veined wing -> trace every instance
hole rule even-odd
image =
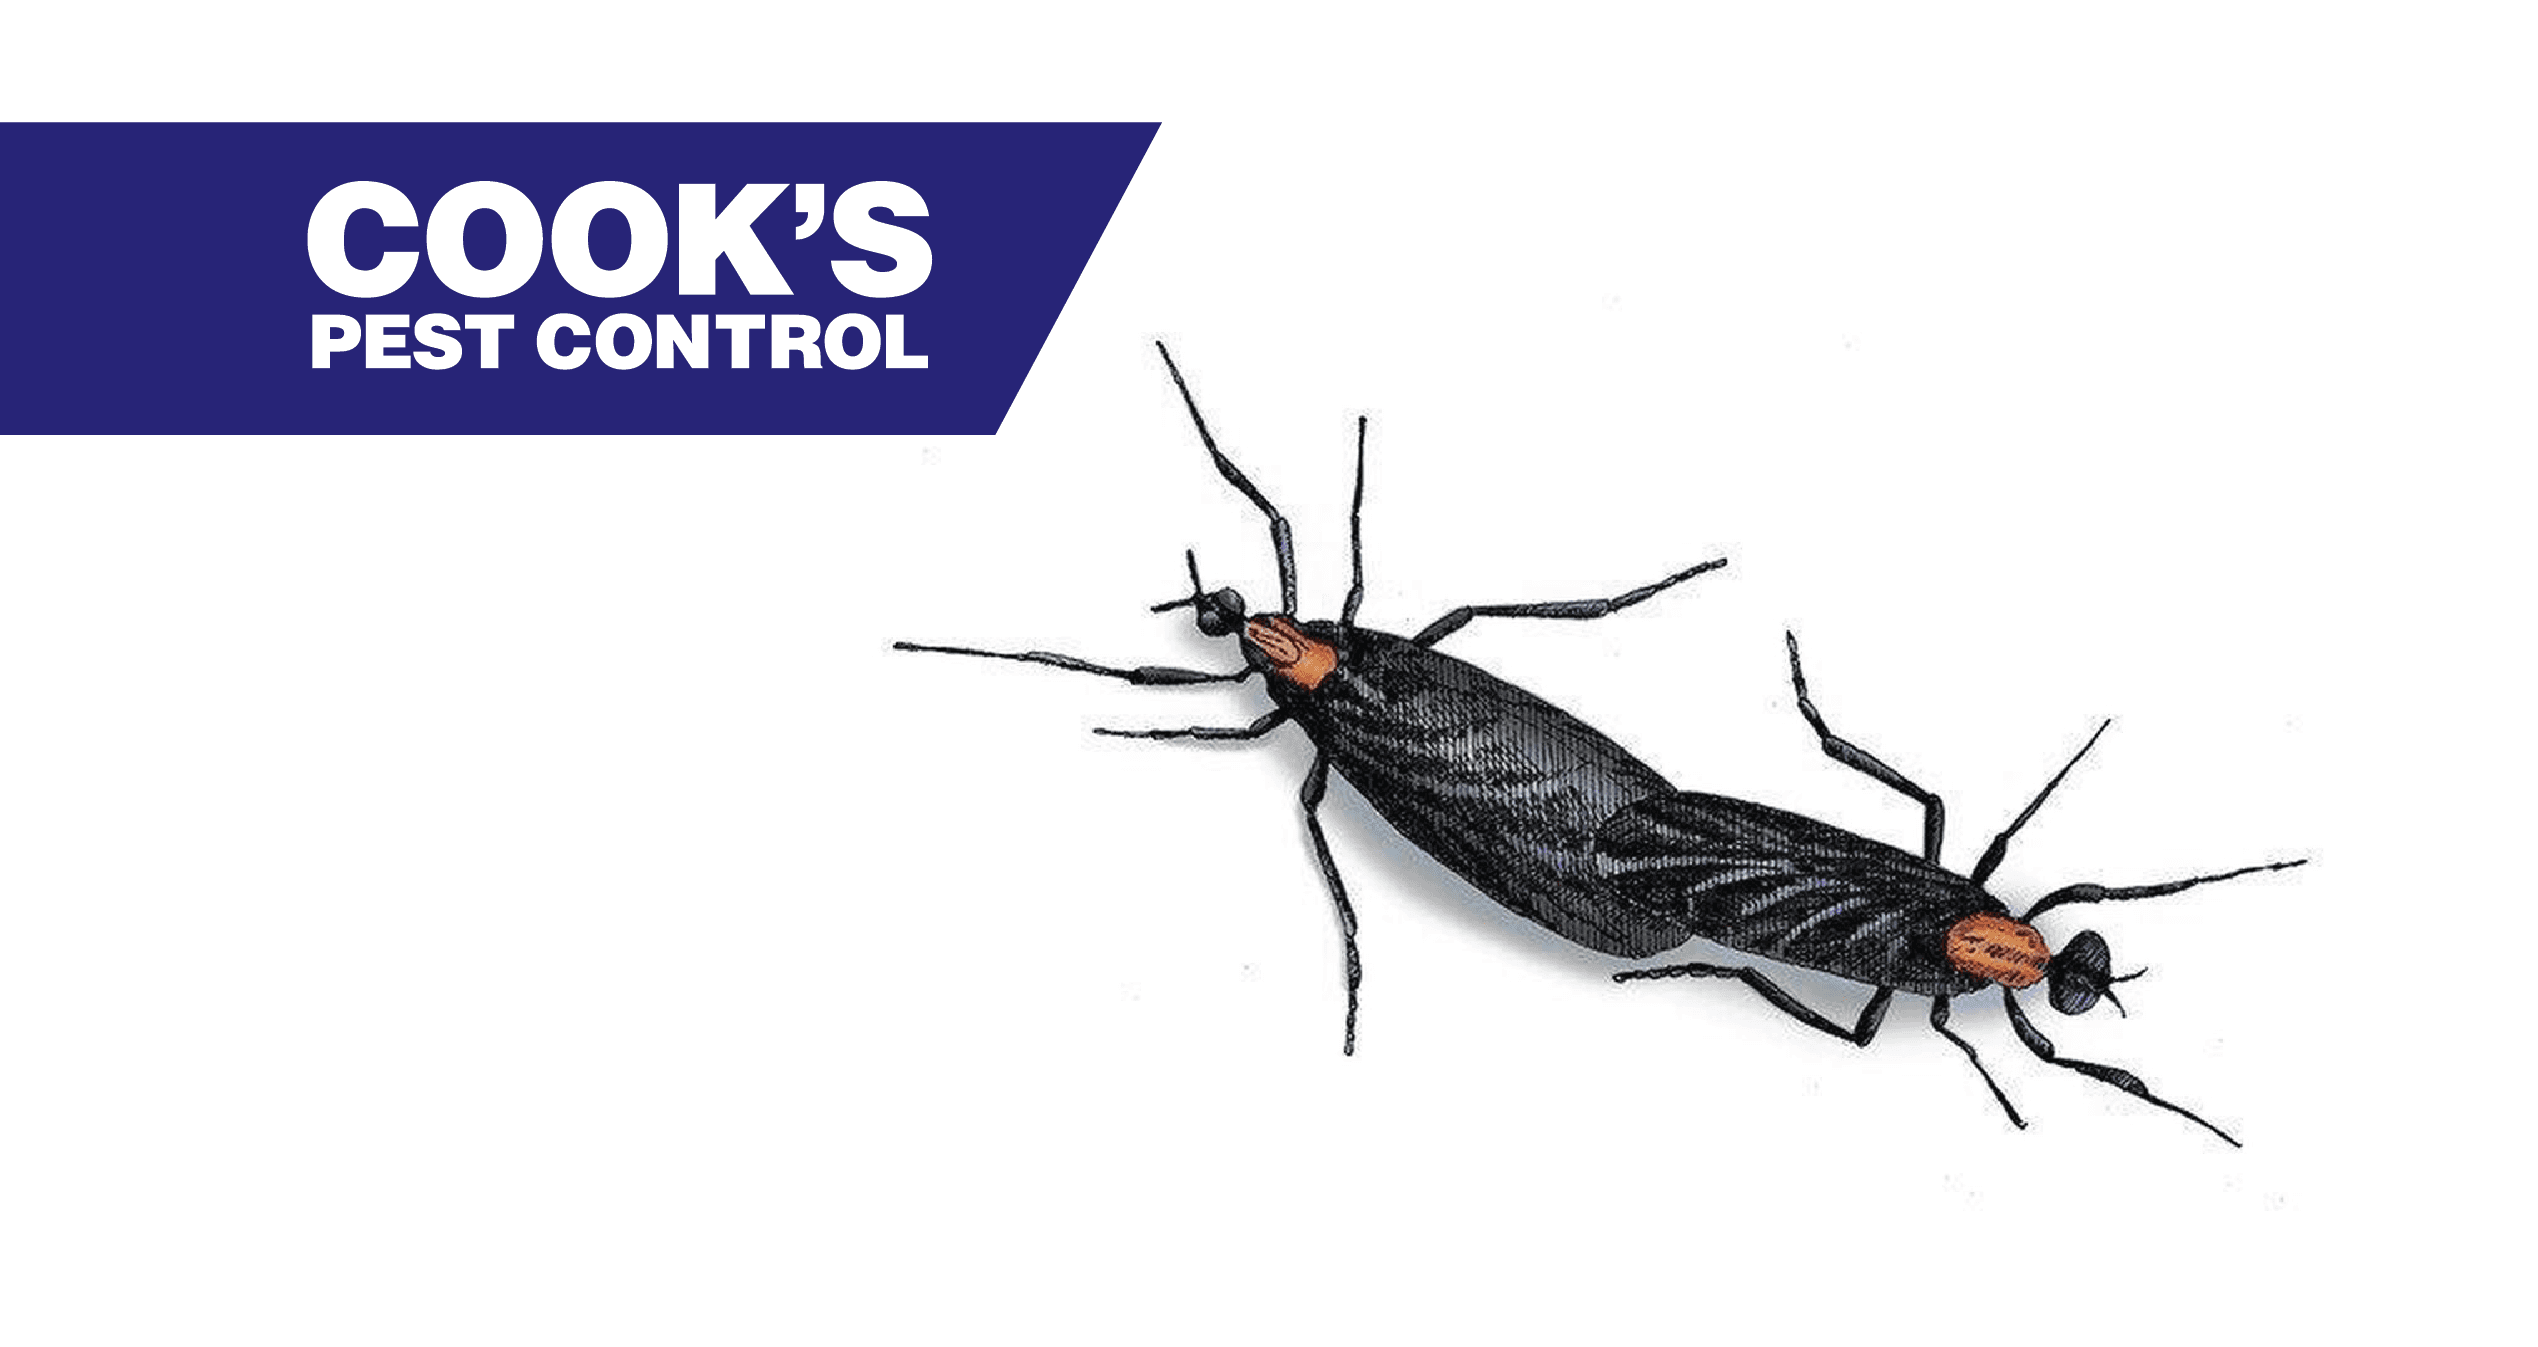
[[[1622,903],[1685,923],[1696,934],[1731,948],[1861,981],[1918,991],[1952,982],[1942,947],[1946,928],[1973,912],[2006,910],[1968,880],[1900,849],[1794,813],[1731,797],[1688,792],[1655,796],[1620,811],[1599,830],[1596,846],[1598,871]]]

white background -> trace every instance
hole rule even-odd
[[[2525,524],[2538,306],[2532,43],[2499,6],[1761,7],[1729,16],[1570,4],[1520,16],[1185,4],[1010,11],[476,6],[14,13],[0,57],[0,116],[18,119],[1159,119],[1164,126],[1001,434],[991,439],[22,439],[0,442],[0,1337],[14,1343],[674,1343],[2158,1340],[2507,1334],[2525,1259],[2529,734]],[[1308,613],[1341,598],[1351,417],[1373,415],[1367,621],[1402,631],[1457,603],[1604,594],[1716,554],[1731,568],[1605,624],[1480,623],[1454,649],[1582,713],[1686,786],[1755,796],[1908,842],[1912,809],[1821,758],[1788,698],[1779,634],[1795,626],[1835,724],[1947,796],[1961,866],[2103,714],[2119,721],[1996,880],[2009,899],[2308,854],[2311,868],[2047,923],[2109,932],[2134,1011],[2042,1026],[2240,1132],[2245,1151],[2021,1052],[1989,999],[1957,1016],[2034,1124],[2016,1133],[1910,999],[1865,1053],[1807,1032],[1731,985],[1612,986],[1611,964],[1507,917],[1401,843],[1343,787],[1327,813],[1364,919],[1364,1039],[1341,1058],[1338,940],[1294,810],[1302,742],[1237,751],[1094,740],[1089,726],[1247,720],[1257,690],[1142,691],[1047,671],[890,654],[894,637],[1053,647],[1135,663],[1231,658],[1143,605],[1175,593],[1183,545],[1256,600],[1275,591],[1258,521],[1208,472],[1148,345],[1171,339],[1226,443],[1296,518]],[[136,331],[130,358],[181,360],[217,317]],[[1841,1016],[1857,989],[1790,979]]]

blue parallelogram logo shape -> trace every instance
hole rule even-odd
[[[1151,123],[9,123],[0,136],[0,434],[992,434],[999,427],[1156,132]]]

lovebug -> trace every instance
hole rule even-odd
[[[2014,1031],[2032,1052],[2193,1120],[2235,1146],[2236,1139],[2117,1068],[2061,1057],[2027,1018],[2014,993],[2042,981],[2056,1010],[2078,1015],[2137,974],[2114,977],[2104,938],[2085,931],[2054,955],[2031,923],[2052,906],[2162,896],[2205,883],[2304,864],[2296,859],[2139,887],[2073,885],[2050,894],[2018,918],[1982,887],[2018,832],[2097,739],[2094,735],[1993,842],[1969,876],[1939,865],[1945,810],[1939,798],[1832,731],[1809,698],[1793,635],[1788,644],[1798,705],[1828,755],[1911,797],[1926,811],[1919,856],[1800,815],[1729,797],[1682,791],[1578,718],[1434,646],[1479,616],[1599,619],[1726,563],[1714,559],[1611,598],[1457,607],[1407,638],[1356,625],[1363,592],[1364,417],[1359,419],[1356,487],[1351,506],[1352,583],[1338,621],[1299,621],[1290,527],[1283,516],[1216,444],[1180,370],[1157,346],[1217,472],[1266,516],[1280,577],[1280,611],[1255,615],[1235,589],[1206,590],[1193,553],[1186,556],[1190,594],[1153,606],[1157,613],[1190,607],[1202,635],[1239,638],[1245,667],[1219,672],[1167,666],[1115,667],[1064,654],[896,642],[902,650],[1030,662],[1154,687],[1263,680],[1274,708],[1246,726],[1096,731],[1126,738],[1255,741],[1292,722],[1317,748],[1300,794],[1306,822],[1342,931],[1348,984],[1343,1052],[1353,1052],[1362,975],[1353,910],[1317,814],[1334,769],[1401,834],[1494,901],[1576,943],[1622,959],[1645,959],[1695,939],[1869,984],[1875,991],[1849,1028],[1815,1012],[1753,967],[1694,963],[1621,971],[1615,979],[1735,977],[1803,1024],[1863,1046],[1874,1039],[1896,991],[1932,997],[1931,1026],[1964,1052],[2014,1125],[2027,1125],[1967,1042],[1947,1027],[1951,1000],[1999,984]]]
[[[1984,887],[2016,835],[2111,724],[2106,721],[1989,845],[1969,875],[1958,875],[1939,864],[1946,812],[1940,797],[1832,731],[1810,697],[1794,633],[1786,643],[1797,704],[1828,756],[1915,800],[1924,810],[1923,846],[1918,855],[1807,817],[1740,799],[1690,792],[1649,797],[1612,816],[1595,839],[1598,870],[1613,901],[1674,919],[1714,944],[1870,985],[1874,990],[1855,1023],[1845,1027],[1804,1004],[1754,967],[1691,963],[1619,972],[1616,981],[1681,977],[1736,978],[1801,1023],[1864,1047],[1874,1038],[1897,991],[1932,997],[1930,1025],[1964,1053],[2013,1124],[2027,1125],[1968,1042],[1948,1027],[1951,1000],[1998,984],[2013,1031],[2038,1058],[2102,1081],[2200,1124],[2233,1146],[2240,1144],[2223,1129],[2150,1091],[2140,1078],[2120,1068],[2063,1057],[2028,1018],[2016,994],[2042,982],[2053,1009],[2076,1016],[2103,999],[2123,1010],[2112,988],[2141,974],[2112,976],[2108,945],[2096,931],[2082,931],[2055,954],[2033,923],[2056,906],[2159,897],[2207,883],[2302,865],[2306,860],[2279,861],[2136,887],[2074,884],[2051,892],[2017,917]]]
[[[1356,625],[1364,590],[1362,531],[1365,419],[1359,417],[1356,485],[1350,513],[1352,581],[1338,621],[1299,620],[1293,547],[1287,520],[1218,446],[1168,349],[1156,344],[1218,473],[1266,516],[1278,567],[1281,603],[1277,612],[1253,613],[1233,588],[1205,589],[1194,554],[1186,556],[1191,592],[1153,610],[1193,609],[1197,629],[1209,637],[1238,637],[1245,665],[1227,672],[1156,666],[1112,667],[1067,655],[897,642],[897,649],[1031,662],[1150,686],[1240,682],[1260,676],[1275,707],[1246,726],[1098,731],[1145,739],[1257,740],[1292,722],[1318,750],[1300,791],[1305,821],[1344,936],[1347,987],[1343,1051],[1354,1052],[1362,969],[1356,942],[1356,918],[1318,816],[1330,772],[1336,770],[1401,834],[1487,896],[1579,945],[1622,958],[1644,958],[1681,945],[1693,932],[1659,903],[1617,901],[1598,867],[1597,831],[1629,804],[1673,792],[1670,783],[1606,736],[1546,701],[1433,647],[1480,616],[1588,620],[1619,612],[1726,562],[1716,558],[1607,599],[1460,606],[1407,638]]]

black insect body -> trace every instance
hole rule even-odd
[[[1920,855],[1792,813],[1729,797],[1680,791],[1608,737],[1551,704],[1433,646],[1479,616],[1597,619],[1726,563],[1714,559],[1609,599],[1460,607],[1407,638],[1355,625],[1364,590],[1361,533],[1365,419],[1359,418],[1357,488],[1351,511],[1352,584],[1338,621],[1300,621],[1288,522],[1216,445],[1180,371],[1162,356],[1218,472],[1267,517],[1281,582],[1281,610],[1254,615],[1234,589],[1205,590],[1192,554],[1189,594],[1154,609],[1190,608],[1203,635],[1238,638],[1245,666],[1225,673],[1165,666],[1115,667],[1067,655],[897,642],[900,649],[1032,662],[1152,686],[1263,680],[1275,708],[1246,726],[1098,731],[1148,739],[1255,740],[1292,721],[1318,750],[1300,792],[1305,820],[1344,935],[1348,987],[1344,1050],[1353,1052],[1361,978],[1354,912],[1317,815],[1334,768],[1401,834],[1495,901],[1576,943],[1621,958],[1646,958],[1700,937],[1729,948],[1865,983],[1875,989],[1856,1022],[1845,1027],[1805,1005],[1753,967],[1691,963],[1618,972],[1615,978],[1735,977],[1803,1024],[1864,1046],[1874,1038],[1897,991],[1932,997],[1931,1025],[1964,1052],[2013,1123],[2026,1125],[1968,1043],[1947,1027],[1951,1000],[1999,984],[2013,1029],[2036,1056],[2106,1082],[2236,1141],[2120,1069],[2061,1057],[2026,1017],[2014,994],[2042,981],[2056,1010],[2075,1015],[2114,995],[2106,942],[2084,931],[2056,956],[2031,923],[2054,905],[2153,897],[2299,860],[2137,887],[2067,886],[2017,916],[1983,887],[2016,834],[2089,748],[2085,744],[1963,876],[1939,864],[1945,812],[1938,797],[1832,732],[1809,698],[1793,636],[1788,644],[1798,705],[1829,756],[1913,798],[1926,812]]]
[[[2008,918],[2007,907],[1964,878],[1907,852],[1796,814],[1739,799],[1687,792],[1640,801],[1612,816],[1598,834],[1595,859],[1610,892],[1628,905],[1669,914],[1718,945],[1884,988],[1932,997],[1963,995],[1983,989],[1984,980],[1945,961],[1946,932],[1966,918],[1987,914]]]
[[[2106,730],[2105,723],[1989,846],[1970,875],[1958,875],[1939,864],[1945,813],[1941,799],[1833,732],[1811,702],[1794,636],[1787,642],[1797,703],[1828,755],[1917,800],[1925,810],[1924,850],[1918,855],[1797,814],[1743,800],[1688,791],[1634,801],[1598,830],[1597,867],[1615,901],[1677,920],[1714,944],[1863,983],[1875,988],[1855,1023],[1847,1027],[1813,1010],[1755,968],[1694,962],[1618,973],[1616,981],[1689,976],[1737,978],[1803,1024],[1864,1046],[1877,1034],[1895,992],[1930,996],[1932,1028],[1962,1050],[2013,1123],[2025,1123],[1967,1041],[1947,1027],[1951,1000],[1998,984],[2013,1030],[2037,1057],[2107,1083],[2192,1120],[2234,1145],[2230,1134],[2152,1092],[2127,1070],[2059,1056],[2016,999],[2017,991],[2043,982],[2057,1012],[2082,1014],[2103,997],[2119,1007],[2111,987],[2140,974],[2114,978],[2104,937],[2084,930],[2056,955],[2032,922],[2058,905],[2164,896],[2209,882],[2305,864],[2298,859],[2144,886],[2071,885],[2048,895],[2017,917],[1984,887],[2014,837]]]
[[[1599,830],[1628,805],[1671,790],[1671,784],[1604,735],[1541,699],[1465,662],[1388,633],[1315,621],[1300,630],[1337,651],[1336,669],[1310,688],[1282,676],[1268,681],[1270,695],[1335,769],[1400,833],[1486,895],[1580,945],[1623,958],[1643,958],[1682,944],[1691,931],[1658,904],[1616,903],[1596,855]]]
[[[896,648],[1038,663],[1151,686],[1231,682],[1262,676],[1275,708],[1247,726],[1099,732],[1121,737],[1248,741],[1294,721],[1319,750],[1300,791],[1306,822],[1344,933],[1348,994],[1343,1051],[1353,1052],[1362,970],[1355,939],[1356,918],[1317,815],[1330,772],[1335,768],[1401,833],[1489,897],[1577,943],[1618,957],[1640,958],[1678,946],[1692,933],[1659,905],[1616,901],[1596,866],[1596,833],[1626,805],[1672,790],[1670,783],[1608,738],[1554,705],[1432,647],[1479,616],[1596,619],[1726,563],[1713,559],[1612,598],[1458,607],[1407,639],[1355,625],[1364,590],[1361,533],[1365,420],[1359,419],[1357,488],[1351,511],[1352,585],[1338,621],[1297,621],[1295,569],[1288,522],[1216,445],[1180,371],[1157,345],[1219,473],[1266,515],[1279,568],[1282,606],[1275,614],[1253,614],[1234,589],[1204,590],[1194,556],[1188,559],[1191,593],[1155,609],[1192,608],[1202,634],[1239,637],[1246,667],[1223,673],[1172,667],[1118,668],[1051,652],[1010,652],[899,642]]]

